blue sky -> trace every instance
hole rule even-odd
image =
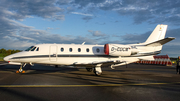
[[[166,37],[176,37],[176,39],[164,45],[163,50],[161,54],[167,54],[171,57],[176,57],[180,55],[180,33],[179,35],[180,29],[180,0],[0,0],[0,48],[11,49],[18,49],[23,50],[28,47],[35,44],[44,43],[67,43],[65,44],[73,43],[80,44],[84,42],[87,44],[104,44],[109,43],[130,44],[134,43],[143,42],[147,39],[150,34],[158,24],[167,24],[168,26]]]

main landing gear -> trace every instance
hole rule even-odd
[[[96,76],[100,76],[102,73],[101,67],[97,67],[99,68],[95,67],[93,71],[94,72]]]
[[[25,73],[25,70],[24,72],[23,67],[27,66],[26,65],[26,63],[22,63],[19,70],[15,72],[18,73]]]
[[[85,69],[89,72],[93,71],[94,72],[96,76],[100,76],[102,74],[101,65],[103,64],[98,64],[93,68],[87,68]]]

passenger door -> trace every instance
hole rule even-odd
[[[50,45],[49,57],[51,62],[56,62],[57,60],[57,46],[56,45],[52,45],[51,47]]]

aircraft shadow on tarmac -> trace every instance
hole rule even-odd
[[[81,81],[90,81],[92,85],[105,84],[122,84],[133,83],[133,80],[131,79],[120,77],[115,77],[111,75],[103,73],[105,74],[101,76],[95,76],[94,73],[90,72],[87,72],[86,69],[80,69],[80,72],[78,68],[72,68],[62,67],[56,68],[52,66],[37,65],[33,66],[28,65],[24,67],[24,69],[26,72],[20,75],[27,75],[40,74],[45,75],[58,77],[62,78],[62,77],[64,78]],[[9,65],[4,65],[6,66],[1,66],[0,69],[2,71],[7,71],[13,73],[15,73],[19,68],[19,66]]]
[[[85,68],[81,69],[83,68],[71,68],[60,66],[57,68],[54,67],[56,66],[41,65],[37,64],[33,65],[35,66],[27,65],[23,68],[26,72],[25,74],[39,74],[55,72],[67,73],[71,73],[69,72],[75,71],[84,70],[84,72],[79,72],[78,76],[79,75],[93,75],[95,74],[91,72],[87,72]],[[130,67],[129,65],[127,69],[126,66],[117,67],[116,69],[111,69],[107,67],[109,66],[103,66],[105,67],[101,69],[105,72],[108,72],[108,74],[111,73],[115,72],[119,72],[120,73],[130,71],[128,72],[135,71],[141,71],[156,72],[154,71],[163,72],[169,72],[170,69],[171,71],[173,70],[174,72],[174,68],[170,67],[168,67],[166,66],[165,68],[169,70],[164,70],[163,69],[162,71],[162,66],[154,66],[149,69],[150,68],[144,68],[147,66],[141,65],[135,65],[138,66],[138,70],[137,68],[134,69],[133,67],[135,66],[130,65]],[[15,73],[19,68],[21,66],[17,65],[0,65],[0,70],[3,71],[10,71]],[[103,75],[105,74],[107,73],[103,73]],[[164,68],[164,65],[163,67]]]
[[[57,72],[67,72],[74,71],[78,71],[78,68],[74,68],[60,67],[56,68],[53,66],[39,65],[32,66],[27,64],[23,69],[24,70],[28,72],[24,73],[25,74],[40,74],[44,73]],[[1,71],[10,71],[15,73],[20,67],[21,66],[15,65],[1,65],[0,68]]]
[[[129,83],[133,83],[132,80],[132,79],[125,78],[112,75],[113,74],[114,74],[112,71],[111,73],[109,67],[108,69],[106,68],[103,75],[101,76],[95,76],[93,72],[87,72],[85,68],[81,69],[83,68],[77,69],[79,68],[74,68],[60,67],[56,68],[52,66],[37,65],[33,66],[27,65],[23,68],[26,72],[21,75],[24,75],[39,74],[55,76],[60,77],[68,78],[73,79],[84,80],[88,81],[95,82],[99,84],[116,84]],[[0,66],[0,70],[3,71],[7,71],[13,73],[15,73],[19,68],[19,66],[15,65],[3,65],[5,66]]]

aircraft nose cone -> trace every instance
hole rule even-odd
[[[9,56],[7,56],[2,59],[5,61],[9,61]]]

